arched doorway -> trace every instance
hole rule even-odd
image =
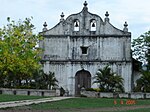
[[[84,87],[86,89],[87,88],[91,88],[91,75],[89,71],[83,70],[81,70],[77,72],[75,76],[75,94],[76,96],[80,95],[81,88]]]

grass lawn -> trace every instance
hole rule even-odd
[[[10,95],[0,94],[0,102],[14,101],[24,100],[37,99],[41,98],[45,98],[46,97],[38,96],[32,96],[18,95]]]
[[[118,107],[116,108],[120,107],[131,106],[146,105],[150,105],[150,100],[135,100],[135,104],[126,104],[127,101],[129,101],[129,99],[119,99],[115,100],[117,103],[118,104],[114,104],[114,100],[114,99],[98,98],[76,98],[72,99],[68,99],[55,102],[43,103],[35,105],[30,105],[30,109],[37,110],[46,110],[55,109],[60,111],[61,112],[73,112],[68,110],[73,109],[86,109],[86,110],[94,108],[94,109],[97,108],[106,108],[111,107],[113,108]],[[134,111],[135,110],[127,111],[128,110],[124,111],[121,111],[117,110],[117,112],[150,112],[150,108],[146,109],[137,109]],[[120,104],[120,101],[124,102],[122,103],[124,104]],[[86,111],[88,112],[90,111]],[[69,111],[66,111],[67,110]]]
[[[95,98],[74,98],[72,99],[68,99],[55,102],[43,103],[36,105],[32,105],[30,106],[34,109],[52,109],[57,108],[55,109],[62,108],[92,108],[107,107],[112,107],[114,106],[113,101],[115,100],[111,99],[107,99]]]
[[[38,110],[43,110],[40,112],[51,112],[51,110],[54,112],[104,112],[104,111],[106,108],[107,112],[117,111],[115,112],[150,112],[150,100],[139,100],[141,99],[136,100],[122,99],[118,99],[96,98],[70,98],[72,99],[67,99],[59,101],[43,103],[39,104],[35,104],[26,106],[11,108],[6,109],[6,111],[9,110],[13,110],[16,112],[24,112],[24,110],[28,111],[28,109],[33,112],[35,112]],[[5,101],[23,100],[28,99],[42,98],[44,97],[36,96],[30,96],[6,95],[0,95],[0,102]],[[135,104],[125,104],[129,101],[135,101]],[[140,107],[138,106],[144,106],[144,108],[138,108],[138,109],[132,106]],[[132,110],[125,110],[128,108],[132,108]],[[115,102],[117,104],[114,104],[114,100]],[[100,109],[104,109],[103,111]],[[108,109],[110,110],[107,110]]]

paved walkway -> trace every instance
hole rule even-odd
[[[17,101],[3,102],[0,103],[0,108],[14,107],[18,106],[22,106],[26,105],[35,104],[47,102],[57,101],[60,100],[72,98],[73,97],[53,97],[49,98],[43,98],[39,99],[25,100]]]

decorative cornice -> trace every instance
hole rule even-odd
[[[117,35],[110,35],[106,34],[108,35],[102,34],[100,35],[42,35],[46,38],[57,37],[68,37],[66,36],[74,37],[103,37],[101,38],[109,37],[113,37],[111,38],[116,37],[131,37],[131,34]]]
[[[71,59],[65,60],[52,60],[44,59],[46,60],[41,60],[41,64],[43,62],[48,62],[46,61],[53,62],[57,62],[55,63],[64,62],[84,62],[88,63],[95,62],[105,62],[103,63],[107,62],[110,63],[123,62],[121,63],[126,62],[132,62],[132,60],[69,60]]]

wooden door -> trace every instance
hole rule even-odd
[[[91,88],[91,76],[90,72],[83,70],[79,71],[78,71],[75,76],[75,95],[78,96],[80,95],[81,88],[86,88],[84,89]]]

